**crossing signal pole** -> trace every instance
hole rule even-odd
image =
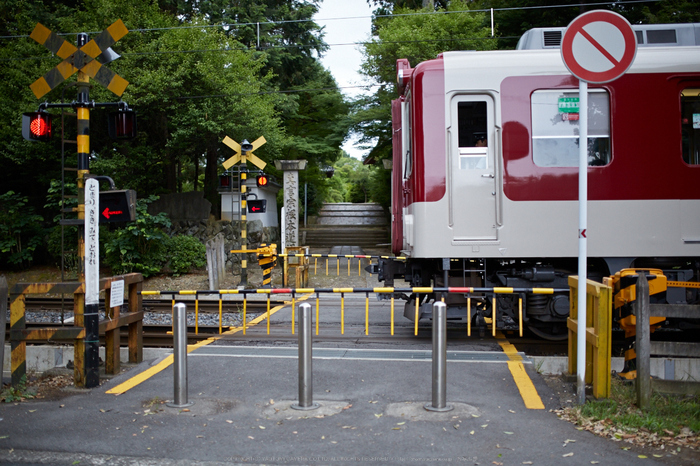
[[[48,140],[51,136],[51,117],[43,110],[53,107],[71,107],[77,110],[77,180],[78,192],[77,223],[86,225],[85,215],[86,183],[89,177],[90,133],[90,109],[99,106],[116,106],[125,112],[115,133],[125,137],[124,127],[135,132],[135,115],[126,113],[128,107],[124,102],[112,103],[100,103],[90,102],[89,95],[90,77],[120,97],[129,83],[104,65],[119,57],[110,46],[129,32],[122,21],[118,20],[92,40],[88,41],[88,34],[82,33],[78,34],[76,46],[66,41],[41,24],[37,24],[30,37],[62,59],[61,63],[29,86],[35,95],[39,99],[77,72],[77,100],[70,104],[56,104],[44,103],[40,105],[40,112],[23,114],[23,136],[29,140]],[[75,340],[74,373],[75,385],[90,388],[99,386],[99,294],[93,290],[84,294],[76,294],[76,304],[75,326],[85,327],[85,338]],[[84,284],[99,282],[99,263],[95,261],[91,250],[89,280],[86,280],[85,228],[79,228],[78,248],[80,281]],[[90,180],[91,230],[96,237],[98,219],[96,205],[99,198],[99,191],[96,180]]]
[[[241,144],[226,136],[222,142],[238,153],[223,163],[223,167],[227,170],[236,163],[241,162],[239,183],[240,203],[241,241],[241,249],[243,256],[241,260],[241,278],[239,286],[243,287],[247,286],[247,247],[248,243],[247,238],[247,188],[246,183],[248,170],[247,169],[247,162],[250,161],[262,171],[267,164],[251,152],[266,143],[266,139],[262,136],[251,144],[245,138]]]

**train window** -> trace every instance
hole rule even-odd
[[[690,165],[700,165],[700,88],[688,88],[681,91],[681,114],[682,140],[683,160]]]
[[[410,177],[412,170],[412,145],[411,147],[412,136],[411,129],[412,129],[410,105],[410,101],[408,100],[401,102],[401,110],[402,114],[401,118],[402,130],[402,156],[403,176],[404,180]]]
[[[579,149],[579,124],[578,91],[546,90],[538,90],[533,93],[531,99],[532,122],[533,158],[536,165],[546,167],[578,167]],[[588,166],[601,166],[609,164],[611,159],[610,140],[610,124],[609,97],[607,91],[600,89],[591,89],[588,95]]]
[[[458,103],[457,107],[459,160],[459,165],[460,169],[488,169],[487,107],[486,101],[463,101]]]

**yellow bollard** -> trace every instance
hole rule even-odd
[[[522,337],[523,335],[523,325],[522,306],[522,297],[519,297],[519,336]]]
[[[198,302],[198,297],[196,297],[195,302],[195,334],[198,334],[198,306],[199,300]]]
[[[468,317],[467,328],[469,338],[471,335],[471,297],[468,297],[467,299]]]
[[[368,335],[368,330],[369,306],[369,295],[370,294],[366,293],[365,318],[365,334]]]
[[[246,318],[247,298],[247,294],[244,294],[243,309],[243,333],[245,336],[247,327]]]
[[[496,335],[496,331],[497,311],[497,300],[495,294],[494,296],[493,302],[492,317],[492,336],[495,337]]]
[[[393,337],[394,333],[394,298],[392,293],[391,302],[391,334]]]
[[[414,334],[416,337],[418,333],[419,308],[419,297],[420,296],[416,295],[415,314]]]
[[[316,335],[320,334],[319,333],[319,296],[317,292],[316,303]]]
[[[291,327],[292,335],[296,334],[295,333],[295,296],[293,292],[292,295],[292,313],[291,317],[292,323],[292,329]]]

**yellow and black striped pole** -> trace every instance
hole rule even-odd
[[[249,142],[245,139],[241,145],[240,187],[241,199],[241,249],[243,252],[241,260],[241,277],[240,286],[247,286],[247,226],[247,188],[246,184],[247,178],[247,170],[246,155],[247,151],[243,147]]]
[[[99,313],[96,305],[85,306],[83,297],[83,305],[76,307],[75,320],[75,325],[85,328],[85,340],[75,340],[74,368],[75,385],[90,388],[99,386]],[[85,220],[85,183],[87,175],[89,175],[90,135],[89,75],[81,69],[78,72],[77,127],[77,181],[79,197],[78,202],[78,219]],[[85,271],[84,267],[85,251],[84,229],[80,228],[78,244],[80,281],[85,284]],[[81,32],[78,36],[78,48],[84,46],[88,40],[87,34]]]

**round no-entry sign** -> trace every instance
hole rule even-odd
[[[565,30],[561,47],[562,58],[566,66],[572,74],[581,80],[591,83],[604,83],[617,79],[628,70],[635,58],[637,46],[636,36],[629,22],[619,14],[603,10],[595,10],[581,15],[574,19]]]

